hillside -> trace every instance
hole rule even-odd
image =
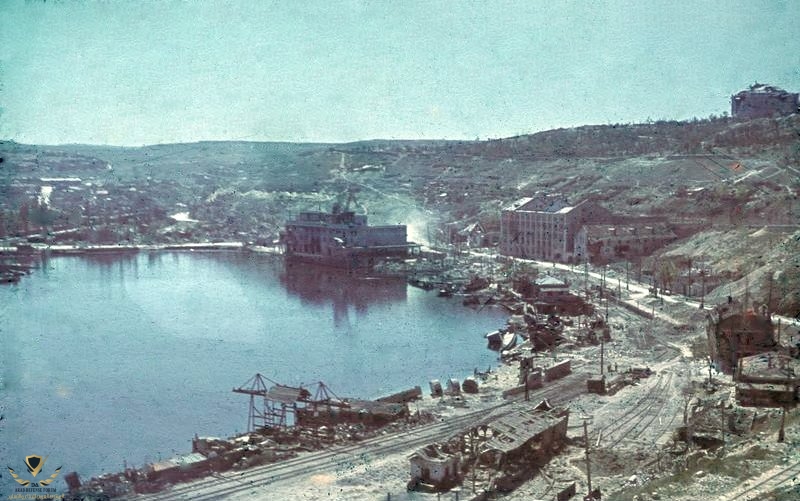
[[[796,265],[790,262],[793,229],[800,219],[800,115],[740,122],[725,118],[681,122],[588,126],[487,141],[400,141],[378,140],[336,145],[244,142],[210,142],[125,148],[97,146],[35,146],[0,142],[0,194],[4,235],[18,234],[23,205],[31,203],[39,178],[75,176],[93,185],[58,205],[55,193],[51,216],[55,223],[79,220],[76,202],[84,209],[106,207],[93,191],[100,187],[107,197],[130,207],[129,214],[148,214],[148,227],[130,238],[156,240],[190,238],[272,240],[290,213],[309,208],[328,207],[349,190],[357,191],[357,209],[369,213],[374,222],[406,222],[414,239],[422,241],[442,240],[441,223],[465,224],[478,220],[489,230],[498,226],[500,208],[514,200],[541,191],[566,193],[572,201],[590,198],[621,214],[664,214],[675,220],[706,224],[707,230],[667,250],[675,255],[694,254],[693,243],[705,239],[702,252],[737,279],[752,271],[747,266],[761,262],[759,274],[786,276],[788,290],[800,290]],[[733,249],[728,243],[743,243],[742,232],[750,234],[764,225],[788,225],[784,232]],[[164,217],[175,212],[189,212],[198,223],[188,229]],[[798,302],[788,301],[781,308],[789,314]],[[105,222],[110,228],[120,220],[109,216]],[[122,238],[112,230],[105,238]],[[754,275],[749,284],[761,281]]]

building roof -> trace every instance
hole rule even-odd
[[[555,411],[544,412],[537,408],[520,410],[492,421],[487,425],[492,431],[492,436],[485,444],[486,449],[507,453],[517,450],[541,434],[554,427],[567,418],[568,415],[557,415]]]
[[[549,275],[544,276],[540,277],[535,280],[535,285],[539,286],[550,287],[567,287],[568,285],[567,283],[559,279]]]
[[[399,416],[403,414],[407,408],[405,404],[399,403],[372,401],[362,400],[346,400],[352,412],[364,412],[372,415]]]
[[[514,202],[503,208],[505,209],[502,210],[513,211],[514,211],[525,205],[529,202],[533,200],[534,199],[530,197],[526,197],[517,200]]]
[[[741,358],[741,364],[740,375],[750,380],[757,380],[762,379],[766,380],[783,379],[800,380],[800,360],[795,359],[783,353],[775,351],[770,351],[762,353]]]
[[[444,452],[439,444],[433,443],[435,444],[430,444],[414,452],[409,458],[411,460],[422,460],[426,462],[445,463],[456,458],[454,455]]]
[[[748,330],[754,328],[758,330],[772,330],[772,322],[770,317],[765,314],[758,314],[751,308],[746,309],[744,303],[736,299],[731,298],[729,302],[719,304],[713,307],[708,311],[707,315],[708,321],[714,324],[718,324],[733,318],[738,320],[741,330]],[[730,323],[725,324],[730,326]]]
[[[735,96],[741,96],[749,94],[767,94],[784,95],[788,95],[792,94],[781,88],[767,84],[763,84],[756,82],[747,89],[739,92]]]
[[[539,212],[564,214],[570,212],[574,207],[568,205],[566,198],[560,195],[539,195],[534,197],[528,197],[520,199],[509,205],[503,210],[510,211]]]

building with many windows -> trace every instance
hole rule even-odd
[[[500,245],[500,253],[508,256],[562,262],[575,262],[574,247],[575,237],[581,226],[596,220],[606,220],[612,216],[607,210],[587,200],[574,205],[569,205],[565,197],[558,195],[539,195],[534,197],[520,199],[504,209],[501,214]]]
[[[576,261],[581,262],[585,259],[599,263],[613,261],[621,259],[630,259],[647,255],[677,238],[675,234],[667,224],[646,222],[645,223],[599,224],[591,224],[583,226],[575,236],[575,251]]]

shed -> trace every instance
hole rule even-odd
[[[411,483],[415,485],[421,483],[431,484],[436,487],[443,488],[457,483],[461,464],[461,454],[452,454],[445,452],[440,444],[431,444],[417,451],[409,457],[410,465]]]

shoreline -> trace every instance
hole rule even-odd
[[[248,254],[226,254],[225,251],[240,251],[244,250],[269,256],[263,262],[276,262],[280,255],[272,248],[258,248],[246,247],[238,243],[188,243],[177,245],[168,244],[155,246],[124,246],[120,245],[83,247],[71,246],[49,246],[39,245],[41,253],[31,254],[19,254],[20,257],[27,257],[36,261],[40,259],[45,260],[46,256],[60,257],[83,256],[82,260],[92,261],[91,256],[98,254],[98,260],[103,255],[108,255],[107,259],[120,260],[124,261],[138,256],[134,260],[143,259],[147,254],[138,255],[137,252],[152,252],[154,256],[156,252],[194,251],[223,252],[215,256],[208,254],[209,259],[240,259],[234,256],[240,256],[244,260]],[[426,386],[428,381],[413,381],[419,378],[409,377],[407,381],[379,394],[369,394],[361,393],[365,398],[372,400],[396,392],[403,391],[416,384],[423,383],[422,388],[427,398],[428,390]],[[475,353],[479,353],[485,350],[482,331],[475,330],[473,344]],[[461,380],[472,375],[472,364],[461,374],[453,375]],[[494,356],[491,365],[493,371],[502,366],[502,362]],[[232,428],[222,436],[237,437]],[[427,301],[436,296],[435,292],[426,296]],[[477,368],[482,371],[487,369],[485,364]],[[195,428],[202,436],[210,432],[203,433],[201,429]],[[453,305],[463,309],[459,301]],[[189,453],[191,450],[183,449],[180,453]],[[443,366],[441,373],[447,373]],[[180,252],[175,255],[188,255]],[[504,319],[508,316],[503,314]],[[145,462],[142,466],[149,464]]]
[[[28,244],[21,246],[8,246],[0,247],[0,254],[22,256],[42,253],[74,255],[100,253],[134,253],[144,251],[182,250],[249,250],[256,252],[272,253],[277,254],[277,250],[267,247],[261,247],[249,246],[241,242],[190,242],[188,243],[153,244],[115,244],[93,245],[60,245],[38,244]]]

